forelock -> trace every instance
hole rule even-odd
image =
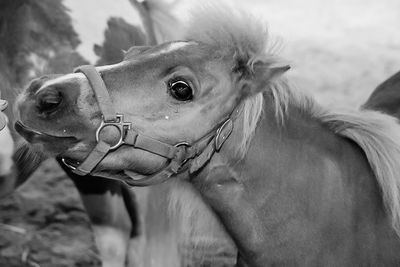
[[[213,46],[223,55],[232,55],[241,57],[244,60],[259,57],[268,51],[268,33],[266,25],[252,15],[220,5],[214,4],[204,4],[192,10],[191,18],[186,28],[184,38],[188,40],[193,40]]]

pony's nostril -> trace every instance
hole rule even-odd
[[[48,90],[43,90],[38,93],[37,96],[37,107],[39,111],[39,112],[43,112],[48,113],[55,111],[58,108],[62,101],[62,95],[59,91],[52,89],[46,89]]]

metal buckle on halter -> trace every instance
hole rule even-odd
[[[126,131],[130,129],[131,129],[131,123],[129,122],[124,122],[124,116],[121,114],[117,114],[115,120],[111,121],[105,121],[103,120],[100,125],[96,131],[96,141],[99,142],[100,140],[100,135],[102,130],[107,127],[113,127],[117,128],[119,132],[119,136],[118,141],[114,144],[110,144],[110,150],[112,150],[116,149],[123,144],[126,136]]]
[[[185,149],[185,155],[186,153],[188,148],[192,147],[191,146],[188,142],[180,142],[174,145],[174,146],[178,148],[180,147],[184,147]],[[178,170],[175,171],[178,172],[190,159],[191,158],[186,158],[181,161],[181,165]]]
[[[218,152],[221,148],[224,143],[230,135],[233,129],[233,121],[230,119],[229,119],[225,121],[217,130],[215,138],[215,150]]]

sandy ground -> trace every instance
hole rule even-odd
[[[377,1],[371,0],[334,0],[330,1],[308,0],[268,0],[253,0],[248,7],[269,23],[272,35],[282,40],[282,55],[294,66],[289,74],[299,89],[309,92],[323,105],[331,106],[356,107],[365,101],[373,89],[382,81],[400,69],[400,34],[398,26],[400,22],[400,2],[396,0]],[[88,220],[73,185],[59,168],[55,162],[50,160],[46,162],[35,174],[29,182],[22,187],[13,195],[0,201],[0,258],[0,266],[36,266],[35,262],[43,266],[100,266]],[[82,49],[87,57],[94,57],[88,52],[94,43],[101,43],[102,29],[95,33],[92,29],[100,27],[89,18],[107,18],[102,10],[106,10],[111,1],[95,0],[99,8],[93,13],[93,0],[83,2],[76,0],[68,0],[76,24],[84,39]],[[118,6],[117,2],[112,1],[114,14],[122,13],[128,17],[132,11],[127,9],[126,4]],[[91,10],[91,16],[87,16],[86,10]],[[80,13],[75,10],[80,9]]]

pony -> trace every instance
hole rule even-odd
[[[153,185],[145,188],[132,187],[140,206],[141,190],[163,194],[169,209],[148,214],[146,219],[159,222],[151,231],[155,240],[167,240],[168,259],[177,258],[190,247],[203,247],[197,236],[220,235],[225,244],[231,244],[228,252],[238,250],[238,265],[260,266],[277,265],[322,266],[330,265],[345,266],[397,266],[400,262],[399,248],[400,214],[400,127],[395,118],[372,110],[343,111],[324,108],[308,96],[295,89],[284,75],[291,68],[269,46],[270,41],[266,27],[251,16],[225,8],[196,8],[183,39],[154,46],[131,48],[120,63],[99,67],[83,66],[74,73],[55,78],[44,77],[32,83],[19,97],[17,102],[19,120],[16,124],[17,131],[35,146],[40,146],[50,155],[60,157],[68,168],[82,175],[97,175],[140,186]],[[166,261],[162,266],[178,266],[179,262]],[[158,253],[151,253],[147,256],[157,261]],[[212,243],[206,242],[208,252]]]
[[[148,234],[144,229],[142,220],[154,213],[159,214],[160,210],[167,209],[167,200],[161,198],[159,208],[148,207],[153,194],[144,188],[140,193],[140,212],[137,197],[134,192],[128,190],[126,184],[116,181],[94,176],[81,177],[73,173],[62,164],[63,168],[74,183],[79,192],[84,206],[91,222],[97,247],[99,251],[103,266],[136,266],[151,260],[151,254],[160,254],[158,262],[153,259],[151,264],[161,265],[169,256],[162,247],[168,247],[169,238],[160,243],[157,239],[151,239],[154,224],[152,220],[147,224]],[[165,38],[165,30],[157,24],[160,20],[169,25],[177,23],[167,10],[168,6],[152,1],[141,2],[130,1],[132,5],[139,10],[147,35],[143,34],[139,29],[118,18],[111,18],[108,22],[108,28],[105,32],[105,41],[103,46],[96,45],[95,50],[100,58],[99,63],[110,64],[122,57],[122,50],[133,44],[138,45],[154,45],[157,40],[161,38],[155,32]],[[1,168],[0,197],[10,194],[20,185],[24,183],[47,157],[16,135],[15,148],[7,125],[1,132],[2,143]],[[41,51],[29,50],[30,54],[26,56],[20,56],[19,60],[24,59],[28,62],[16,62],[22,66],[27,66],[19,76],[21,80],[16,82],[12,79],[14,71],[11,66],[9,71],[4,71],[4,77],[0,76],[1,87],[6,99],[13,104],[15,97],[14,89],[24,83],[25,76],[36,75],[44,71],[35,65],[38,61],[45,69],[62,73],[73,68],[73,65],[67,64],[65,59],[69,58],[75,64],[75,57],[81,65],[85,61],[77,54],[71,55],[63,46],[61,54],[57,50],[53,58],[44,58],[48,54]],[[37,19],[41,28],[46,28],[46,23],[52,19],[44,19],[35,17],[37,10],[50,17],[49,7],[56,8],[61,15],[58,19],[63,20],[64,32],[70,35],[72,49],[77,45],[79,41],[72,27],[64,6],[58,1],[52,5],[39,4],[25,5],[26,10],[22,10],[18,7],[24,4],[23,1],[17,5],[5,5],[4,12],[0,15],[16,14],[15,25],[3,28],[11,30],[18,29],[22,12],[29,11],[31,7],[35,12],[29,12],[29,19]],[[202,262],[229,263],[235,260],[236,256],[235,252],[223,254],[224,250],[213,252],[203,252],[199,257],[188,239],[182,258],[173,258],[172,265],[177,266],[181,262],[192,265],[198,265]],[[50,49],[55,49],[58,39],[66,36],[55,37],[53,31],[47,31],[49,36],[53,36],[48,42]],[[218,235],[210,237],[202,236],[199,244],[218,241]],[[147,241],[147,247],[155,248],[145,250],[136,244],[139,238]],[[25,53],[24,42],[14,48],[18,55]],[[2,49],[0,56],[10,57],[15,54]],[[8,44],[14,42],[14,38],[10,38],[4,43],[4,47],[15,47]],[[11,106],[7,111],[11,122],[14,122]],[[45,50],[46,45],[29,45]],[[217,255],[219,259],[213,260],[212,255]],[[11,32],[6,35],[19,36]],[[54,30],[59,26],[56,20],[55,25]],[[8,70],[8,66],[4,66],[3,70]],[[200,249],[202,245],[198,245],[195,249]],[[25,38],[26,43],[32,40]],[[6,7],[16,9],[10,11]],[[33,27],[32,32],[39,29]],[[12,60],[7,58],[4,63]],[[12,20],[4,19],[8,23]],[[150,241],[145,240],[149,236]]]

